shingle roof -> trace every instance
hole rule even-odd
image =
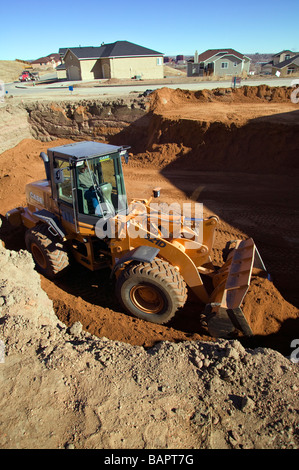
[[[47,63],[52,61],[53,60],[57,61],[61,59],[60,58],[59,54],[55,53],[52,53],[48,55],[37,59],[30,62],[34,64],[43,63]]]
[[[296,63],[294,64],[299,65],[299,53],[291,58],[279,63],[273,66],[276,68],[280,69],[284,67],[293,63]]]
[[[234,55],[239,58],[242,59],[244,58],[244,54],[242,54],[232,49],[210,49],[208,50],[207,50],[198,56],[198,62],[203,62],[214,56],[219,55],[230,54]]]
[[[89,59],[113,57],[143,56],[152,56],[163,55],[163,53],[143,47],[133,43],[126,41],[117,41],[113,43],[105,44],[98,46],[76,47],[64,48],[60,48],[59,52],[63,57],[69,49],[75,54],[78,59]]]
[[[49,57],[41,57],[41,58],[31,61],[31,64],[43,64],[43,63],[45,64],[51,62],[52,58],[51,60]]]
[[[273,55],[273,57],[279,56],[284,53],[292,53],[292,51],[288,50],[283,50]]]

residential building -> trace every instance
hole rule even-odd
[[[231,75],[231,76],[248,75],[250,64],[250,58],[232,49],[210,49],[200,54],[198,54],[196,50],[195,59],[189,60],[187,64],[187,77],[198,76],[220,76]]]
[[[273,65],[276,65],[280,63],[290,59],[296,55],[298,54],[289,50],[284,50],[272,56]]]
[[[115,41],[117,42],[102,45],[98,47],[91,46],[87,47],[79,47],[61,48],[59,52],[63,59],[66,68],[67,80],[82,80],[105,79],[115,78],[118,79],[129,79],[133,78],[142,79],[159,79],[164,77],[163,66],[163,53],[155,51],[127,41]]]
[[[277,75],[277,71],[279,74],[281,76],[291,75],[289,74],[298,72],[296,60],[298,57],[299,53],[288,50],[285,50],[273,55],[271,61],[268,62],[261,67],[261,73],[266,74]],[[296,61],[293,63],[294,59]]]
[[[272,66],[272,74],[274,75],[278,75],[282,77],[283,77],[299,73],[299,54],[297,54],[292,57],[277,64]]]
[[[59,65],[61,64],[61,58],[59,54],[55,53],[51,54],[47,55],[49,56],[42,57],[35,60],[31,61],[31,66],[34,68],[55,68]]]

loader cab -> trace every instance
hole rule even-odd
[[[113,216],[120,212],[127,211],[127,201],[122,168],[122,157],[127,161],[129,147],[121,147],[88,141],[54,148],[48,150],[53,198],[57,203],[62,219],[75,225],[78,233],[81,224],[94,226],[100,218]]]

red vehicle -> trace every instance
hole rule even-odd
[[[35,81],[39,80],[39,73],[34,71],[24,70],[19,77],[19,81],[23,82],[26,81]]]
[[[21,81],[22,82],[31,80],[31,79],[30,75],[28,71],[23,71],[19,77],[19,81]]]

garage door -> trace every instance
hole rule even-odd
[[[80,67],[72,65],[73,66],[68,67],[67,72],[68,70],[68,79],[71,80],[81,80],[81,74]]]

